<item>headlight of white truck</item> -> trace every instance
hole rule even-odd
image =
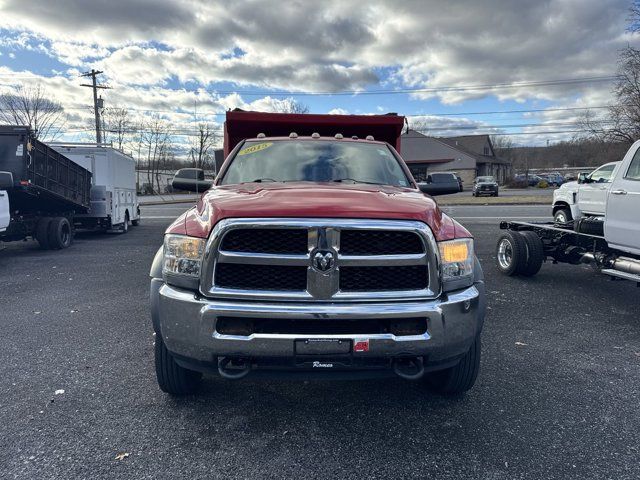
[[[443,291],[449,291],[469,286],[473,283],[475,258],[474,253],[473,239],[467,238],[447,241],[439,242],[439,246],[443,287]]]
[[[164,240],[163,273],[166,281],[171,284],[188,288],[197,288],[201,269],[202,261],[206,240],[199,238],[182,235],[166,234]]]

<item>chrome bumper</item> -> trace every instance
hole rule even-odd
[[[192,292],[175,288],[166,284],[160,279],[151,279],[151,308],[155,331],[160,333],[169,351],[178,356],[200,362],[212,362],[218,356],[258,357],[291,357],[295,356],[294,345],[296,339],[327,338],[369,340],[369,352],[353,353],[360,358],[371,358],[409,356],[426,356],[429,362],[442,362],[459,356],[465,353],[482,328],[486,308],[483,282],[479,282],[470,287],[445,295],[440,299],[420,301],[352,303],[295,303],[219,301],[198,297]],[[248,336],[222,335],[215,330],[218,316],[231,317],[310,319],[346,319],[426,317],[428,326],[425,334],[399,337],[392,334],[344,335],[333,335],[255,334]]]

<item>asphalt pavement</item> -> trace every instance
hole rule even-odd
[[[57,478],[418,478],[459,479],[584,478],[636,479],[640,477],[640,294],[634,283],[610,280],[585,266],[545,264],[538,276],[529,279],[502,277],[495,268],[494,249],[500,218],[548,219],[548,207],[505,206],[450,207],[446,209],[476,235],[476,250],[485,271],[490,305],[483,335],[481,374],[474,389],[455,399],[430,394],[419,384],[396,379],[368,381],[290,381],[246,380],[234,382],[208,377],[199,395],[176,400],[158,390],[154,376],[152,338],[148,304],[148,269],[165,227],[186,205],[144,206],[142,224],[125,234],[81,234],[70,249],[55,252],[39,250],[35,242],[7,244],[0,254],[0,478],[40,479]]]

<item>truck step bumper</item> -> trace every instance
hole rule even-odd
[[[214,362],[216,357],[271,358],[295,357],[302,342],[327,341],[329,346],[334,341],[341,340],[348,344],[354,357],[363,358],[383,358],[427,356],[430,362],[441,362],[464,354],[481,330],[485,312],[484,284],[480,282],[470,287],[447,295],[440,299],[422,301],[362,303],[267,303],[219,301],[197,297],[194,293],[169,286],[159,279],[153,279],[151,286],[152,315],[156,332],[160,333],[168,349],[176,356],[200,362]],[[218,332],[218,322],[223,318],[251,319],[255,321],[276,319],[295,320],[299,325],[307,322],[350,320],[367,321],[418,319],[426,319],[426,330],[419,334],[397,335],[390,333],[341,333],[307,333],[302,332],[274,333],[252,333],[245,335],[231,335]],[[355,351],[356,342],[366,342],[366,351]]]

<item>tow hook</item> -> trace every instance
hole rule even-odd
[[[241,379],[250,373],[251,369],[251,363],[249,359],[243,358],[222,357],[218,359],[218,371],[221,376],[228,379],[235,380]]]
[[[393,362],[393,370],[395,374],[404,379],[409,380],[417,380],[423,377],[425,372],[423,358],[421,357],[413,357],[411,358],[404,358],[398,359]]]

